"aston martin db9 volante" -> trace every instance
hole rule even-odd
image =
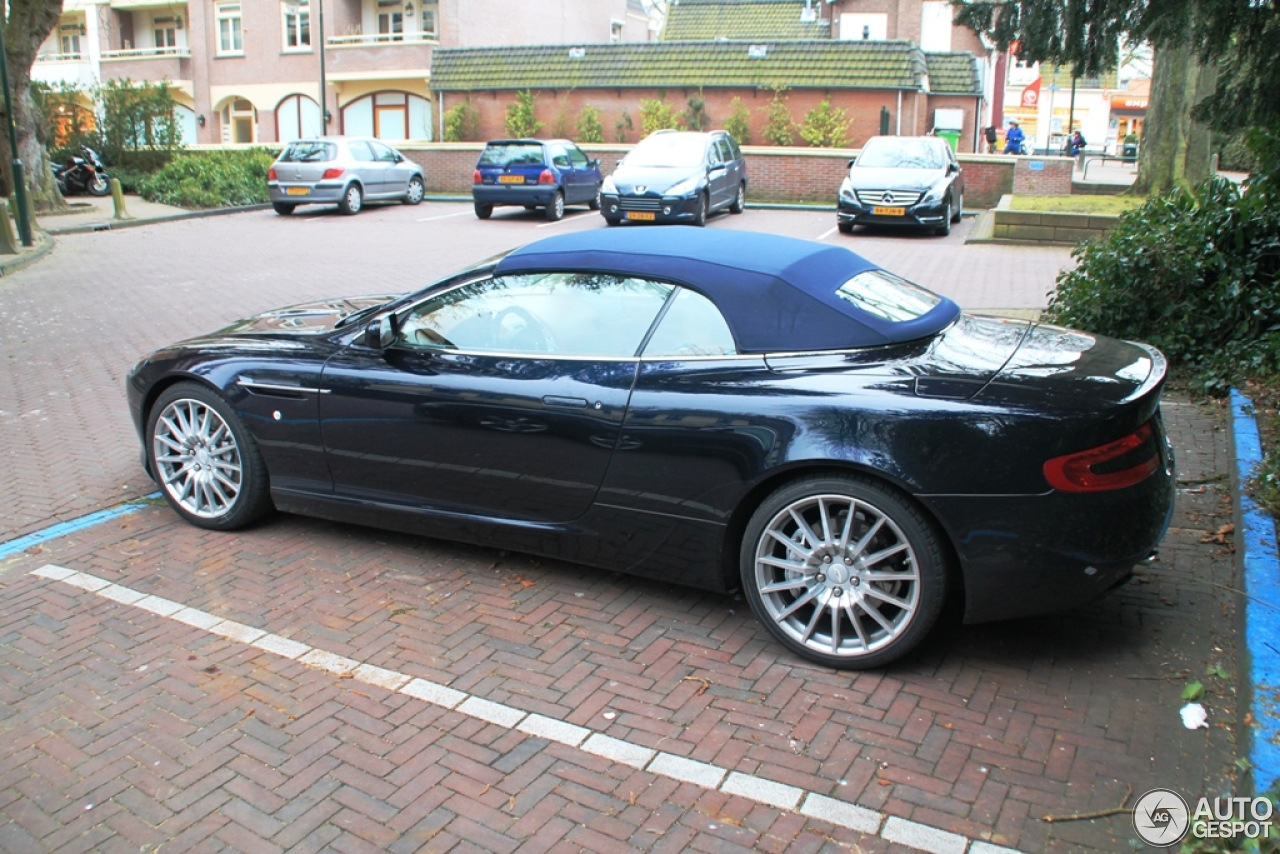
[[[233,530],[278,510],[517,550],[714,590],[742,587],[756,615],[782,645],[810,661],[841,668],[869,668],[898,658],[924,639],[950,596],[971,622],[1030,615],[1082,604],[1122,583],[1160,540],[1171,512],[1173,473],[1159,408],[1166,361],[1154,348],[1032,322],[968,316],[956,305],[840,247],[749,232],[676,227],[657,249],[645,230],[598,230],[544,239],[408,294],[331,299],[272,311],[157,351],[133,368],[126,386],[146,468],[178,515],[203,528]]]

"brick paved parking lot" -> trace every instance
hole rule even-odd
[[[1128,816],[1048,823],[1042,817],[1109,809],[1158,785],[1196,796],[1228,792],[1235,747],[1236,580],[1228,547],[1207,536],[1229,520],[1227,446],[1218,411],[1173,398],[1164,410],[1181,469],[1177,514],[1158,560],[1127,587],[1094,605],[1046,618],[944,630],[913,658],[880,673],[837,673],[794,660],[768,638],[743,601],[523,556],[287,516],[232,535],[196,530],[157,505],[28,549],[0,563],[0,735],[11,745],[0,761],[0,851],[553,850],[931,850],[1118,851],[1139,847]],[[149,492],[122,397],[123,373],[146,350],[264,308],[316,296],[408,289],[471,261],[560,229],[602,227],[597,215],[554,224],[515,212],[478,224],[465,204],[372,208],[354,219],[317,211],[286,219],[262,212],[65,238],[45,262],[0,282],[0,502],[0,542]],[[963,228],[944,240],[896,235],[833,236],[830,214],[752,211],[711,224],[838,240],[972,308],[1038,308],[1066,252],[963,245]],[[1177,717],[1183,684],[1203,680],[1211,727],[1189,732]]]

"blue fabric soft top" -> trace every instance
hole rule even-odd
[[[914,340],[937,333],[955,320],[961,310],[946,297],[924,315],[904,322],[893,322],[871,315],[837,294],[837,289],[856,274],[878,267],[845,248],[761,233],[673,226],[592,230],[546,238],[513,251],[497,264],[497,275],[553,271],[606,273],[659,280],[686,286],[708,297],[721,310],[742,352],[816,351],[861,348]]]

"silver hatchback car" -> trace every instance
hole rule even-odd
[[[335,136],[295,141],[287,145],[268,172],[268,188],[273,207],[279,215],[290,215],[299,204],[336,203],[340,212],[349,216],[359,212],[367,200],[400,200],[414,206],[423,200],[425,187],[423,168],[380,140],[369,138]]]

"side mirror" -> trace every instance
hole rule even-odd
[[[385,350],[395,342],[395,331],[391,315],[385,315],[367,326],[364,335],[364,345],[374,349]]]
[[[856,159],[851,159],[847,161],[847,167],[853,167],[856,161]]]
[[[590,159],[588,162],[588,166],[591,168],[599,168],[601,162],[598,158],[596,159]]]
[[[402,155],[397,153],[395,156],[396,163],[401,163],[405,161],[405,157]]]

